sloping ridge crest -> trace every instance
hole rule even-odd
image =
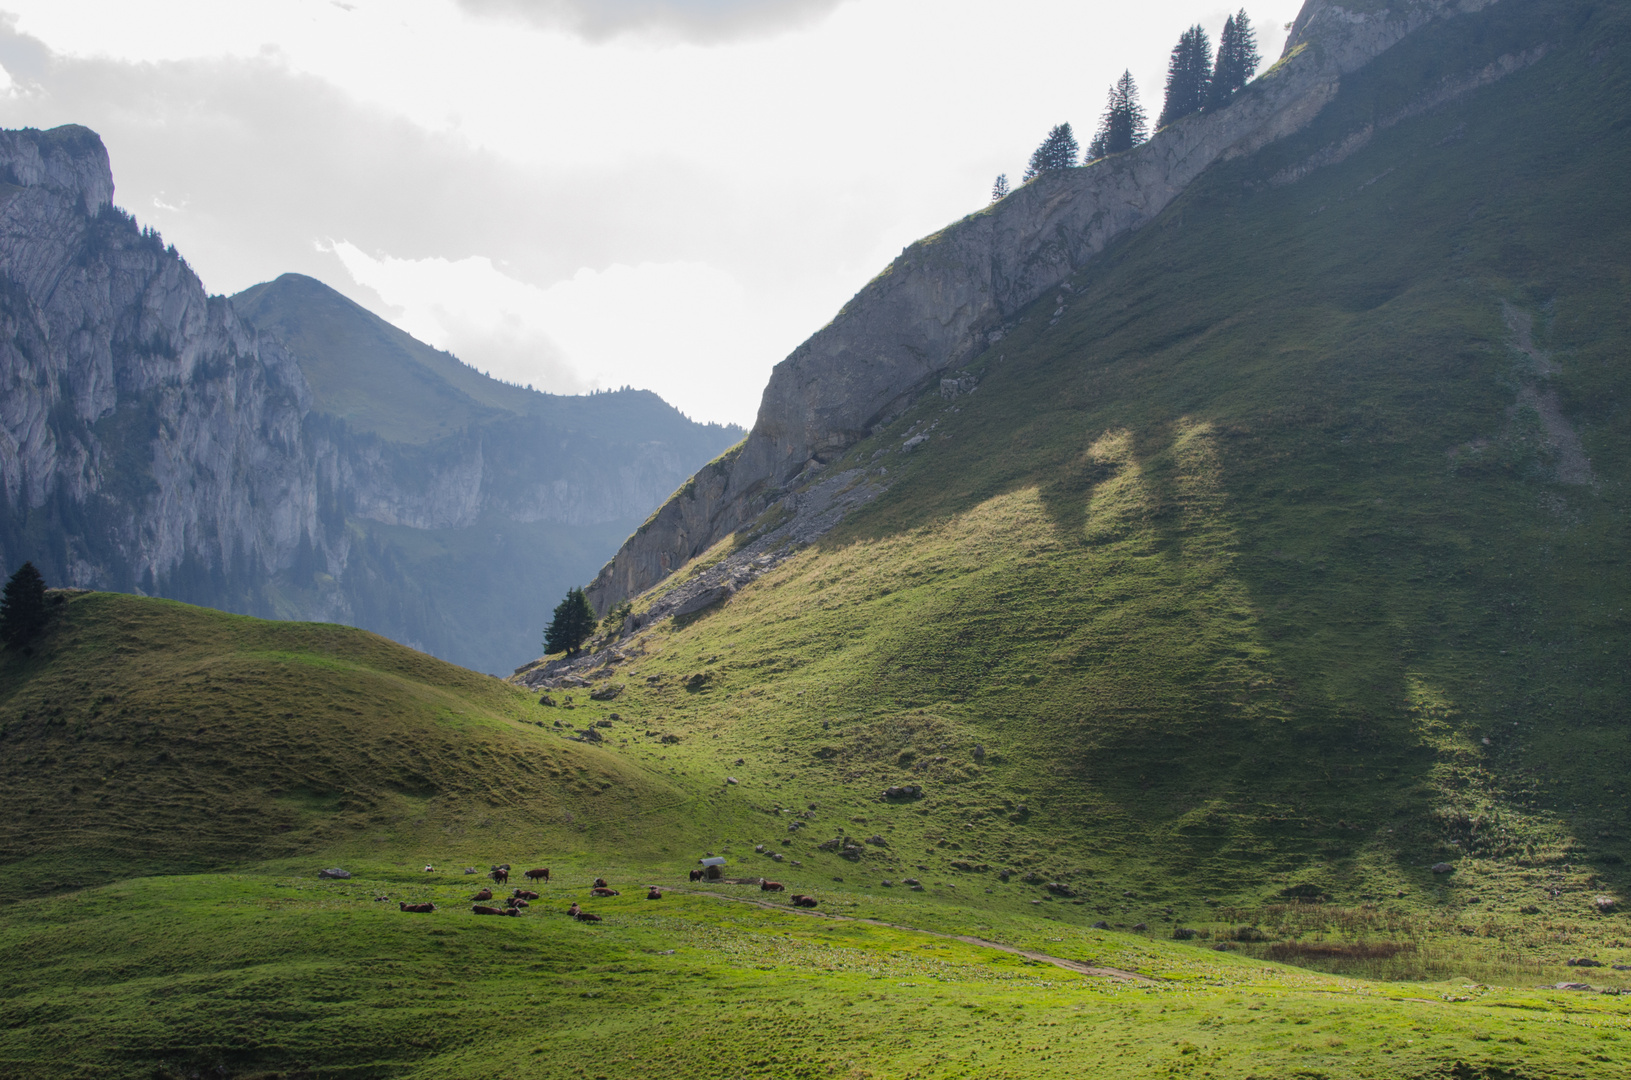
[[[826,464],[906,406],[939,373],[971,359],[1000,337],[1002,325],[1122,236],[1153,219],[1211,164],[1256,151],[1305,127],[1336,94],[1340,80],[1430,21],[1480,10],[1496,0],[1393,0],[1361,10],[1326,0],[1307,0],[1294,23],[1281,59],[1222,110],[1192,115],[1163,129],[1131,151],[1079,168],[1046,172],[996,203],[910,245],[826,324],[773,369],[755,424],[743,443],[701,470],[628,539],[588,589],[598,613],[651,587],[726,536],[752,521],[784,494],[787,483],[812,464]]]

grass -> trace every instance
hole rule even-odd
[[[31,1075],[682,1076],[1598,1077],[1626,1071],[1630,997],[1541,988],[1572,980],[1620,991],[1631,959],[1626,801],[1625,375],[1628,130],[1625,14],[1606,5],[1504,4],[1427,29],[1354,77],[1307,133],[1209,173],[1160,218],[1073,278],[1061,319],[1051,294],[983,358],[972,397],[926,400],[851,456],[891,482],[889,494],[714,609],[642,632],[606,676],[627,689],[610,703],[557,691],[558,707],[354,630],[256,621],[105,594],[74,598],[34,657],[0,660],[0,888],[0,1074]],[[1285,187],[1266,180],[1438,84],[1540,41],[1546,58],[1472,95],[1377,131],[1361,152]],[[523,919],[475,919],[463,866],[550,864],[556,880]],[[684,872],[712,851],[743,877],[770,875],[851,923],[747,904],[727,886],[690,887]],[[599,874],[623,888],[589,928],[559,914]],[[1590,462],[1590,483],[1560,483],[1556,417],[1572,425]],[[1097,978],[961,940],[962,935],[1143,976]],[[1527,313],[1552,374],[1516,347],[1508,311]],[[901,436],[927,420],[939,426],[908,456]],[[432,917],[400,915],[395,900],[442,904]],[[358,876],[319,883],[316,870],[339,862]],[[883,799],[885,786],[921,784],[921,798]]]

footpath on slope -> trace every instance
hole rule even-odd
[[[811,916],[833,920],[857,922],[950,940],[999,951],[1031,960],[1050,964],[1083,975],[1146,983],[1161,981],[1149,976],[1114,968],[1089,965],[1068,959],[1004,944],[969,935],[960,935],[928,930],[868,917],[843,915],[811,909],[795,908],[756,899],[703,890],[676,888],[669,891],[720,898],[732,902],[754,905],[779,912]]]

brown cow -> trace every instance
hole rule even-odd
[[[505,900],[506,906],[513,909],[530,907],[527,900],[512,897]]]
[[[493,893],[490,888],[484,887],[478,893],[470,898],[474,901],[485,901],[493,898]]]
[[[477,904],[472,906],[473,913],[479,915],[517,915],[520,913],[512,909],[505,909],[495,908],[490,906]]]
[[[540,898],[538,893],[530,890],[516,889],[511,893],[514,898],[526,900],[535,900]]]
[[[509,873],[508,867],[498,867],[490,871],[490,876],[495,883],[503,884],[507,884]]]
[[[762,891],[771,892],[778,892],[785,891],[785,886],[781,883],[765,879],[761,879],[760,887]]]
[[[592,885],[597,888],[604,888],[609,887],[605,878],[597,877]]]
[[[550,868],[536,868],[525,871],[524,875],[528,880],[535,881],[541,880],[546,883],[550,880]]]
[[[429,902],[423,903],[410,904],[403,902],[399,902],[399,907],[402,912],[419,913],[430,913],[436,910],[435,905]]]
[[[598,897],[609,897],[620,896],[619,891],[604,887],[596,887],[591,890],[591,895]]]
[[[661,900],[663,897],[661,890],[655,886],[649,886],[646,899],[651,900]]]
[[[574,902],[567,911],[568,916],[576,917],[580,912],[580,907],[578,903]]]
[[[580,921],[585,922],[598,922],[603,921],[601,917],[597,915],[579,910],[575,917]]]
[[[791,897],[791,901],[794,906],[804,908],[815,908],[819,902],[815,898],[807,895],[799,894],[795,894]]]
[[[689,881],[694,882],[705,879],[705,872],[700,869],[693,869],[689,871]]]

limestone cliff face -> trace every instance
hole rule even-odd
[[[693,423],[643,391],[564,399],[494,383],[442,353],[439,370],[399,381],[433,388],[436,404],[464,408],[458,428],[429,441],[403,441],[360,429],[316,392],[306,370],[355,374],[358,358],[345,348],[312,345],[390,333],[406,353],[432,351],[310,279],[268,286],[256,313],[285,298],[278,330],[261,330],[224,297],[210,297],[183,258],[114,205],[109,158],[95,132],[72,126],[46,131],[0,131],[0,568],[35,560],[51,584],[146,592],[251,614],[351,622],[468,665],[500,672],[533,655],[546,610],[697,467],[735,438],[735,432]],[[358,382],[364,393],[413,357],[388,356]],[[284,338],[292,324],[311,332]]]
[[[945,370],[973,358],[1000,338],[1003,324],[1123,235],[1154,218],[1207,167],[1220,160],[1251,153],[1306,126],[1335,94],[1342,78],[1429,21],[1484,7],[1487,0],[1402,0],[1364,5],[1309,0],[1298,17],[1282,59],[1222,110],[1184,118],[1133,150],[1082,168],[1047,172],[999,202],[911,245],[822,328],[774,369],[747,441],[729,460],[710,465],[628,541],[592,584],[589,594],[599,611],[645,589],[763,512],[802,470],[834,459],[920,393]]]

